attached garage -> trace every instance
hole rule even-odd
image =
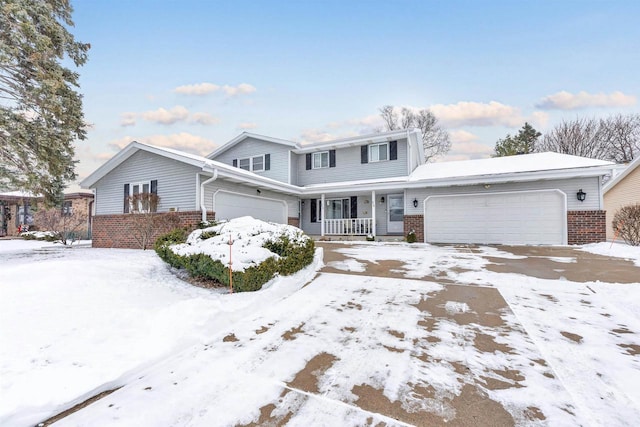
[[[559,190],[536,190],[528,191],[434,196],[427,197],[424,202],[425,240],[431,243],[471,243],[494,244],[567,244],[567,235],[566,194]]]
[[[251,216],[257,219],[283,224],[287,224],[287,205],[285,201],[225,191],[219,190],[213,194],[213,208],[216,219],[230,219],[245,216]]]

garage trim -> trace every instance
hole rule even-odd
[[[518,191],[496,192],[474,193],[449,194],[445,195],[433,195],[426,197],[423,201],[423,212],[424,242],[427,243],[428,241],[429,230],[427,224],[428,219],[427,214],[428,201],[431,199],[470,197],[478,197],[490,195],[512,195],[539,193],[555,193],[561,196],[562,203],[562,210],[563,212],[561,220],[562,234],[562,245],[567,245],[567,194],[558,189],[542,189],[540,190],[528,190]]]
[[[282,213],[283,223],[286,224],[288,216],[288,205],[286,201],[279,199],[257,196],[239,192],[220,189],[217,189],[212,196],[212,207],[214,212],[216,212],[216,219],[218,216],[216,209],[216,198],[219,193],[225,193],[254,199],[261,200],[276,202],[282,205],[283,210]]]

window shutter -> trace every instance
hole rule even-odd
[[[336,167],[336,150],[330,150],[329,153],[329,167]]]
[[[124,184],[124,203],[123,212],[125,213],[129,213],[129,194],[130,189],[129,188],[129,184]]]
[[[363,164],[368,163],[368,146],[364,145],[365,146],[361,146],[361,163]]]
[[[397,160],[397,141],[391,141],[389,144],[389,154],[390,160]]]
[[[315,199],[311,199],[310,202],[310,222],[315,223],[317,222],[317,200]]]
[[[265,154],[264,157],[264,170],[270,170],[270,154]]]
[[[238,167],[238,161],[237,159],[233,159],[232,163],[233,167]]]
[[[151,180],[151,186],[150,190],[151,194],[157,194],[157,180]]]
[[[357,208],[357,196],[352,196],[350,199],[350,218],[356,218],[358,217]]]
[[[306,156],[306,170],[310,170],[312,165],[312,155],[311,153],[307,153]]]

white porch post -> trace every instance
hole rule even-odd
[[[371,200],[372,208],[372,234],[375,238],[376,234],[376,194],[375,190],[372,190]]]
[[[320,208],[321,214],[321,236],[325,236],[325,212],[326,208],[325,203],[325,194],[322,194],[321,197],[321,210]]]

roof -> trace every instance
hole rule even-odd
[[[501,180],[522,177],[533,174],[549,179],[566,175],[585,176],[602,174],[604,169],[609,170],[615,164],[607,161],[551,152],[529,154],[473,160],[432,163],[420,166],[413,171],[409,178],[409,182],[417,182],[463,180],[477,182],[484,182],[489,178]]]
[[[205,157],[211,159],[219,155],[233,147],[247,138],[251,138],[270,142],[295,148],[299,145],[292,141],[256,134],[248,132],[242,132],[242,133],[230,141],[226,143],[212,152]]]
[[[613,188],[628,175],[637,168],[640,164],[640,156],[635,159],[620,173],[612,179],[607,182],[603,187],[603,194],[607,193],[611,189]]]
[[[316,151],[320,149],[332,149],[342,147],[355,146],[390,141],[402,138],[408,138],[408,134],[413,134],[420,131],[416,129],[402,129],[385,132],[380,132],[333,140],[307,144],[298,144],[294,152],[299,154]]]

